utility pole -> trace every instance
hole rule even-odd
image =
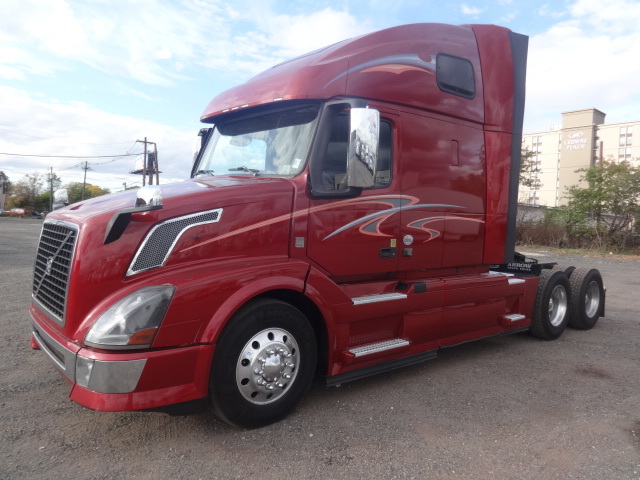
[[[50,176],[49,180],[50,186],[50,211],[53,211],[53,179],[54,181],[53,174],[53,169],[54,168],[50,167]]]
[[[159,185],[159,173],[158,158],[157,145],[158,144],[154,143],[154,166],[156,174],[156,185]]]
[[[142,172],[143,180],[143,186],[147,185],[146,184],[146,172],[148,155],[147,146],[147,137],[144,137],[144,146],[143,167],[143,174]]]
[[[86,180],[86,176],[87,170],[90,170],[90,167],[88,165],[88,161],[85,161],[85,163],[84,167],[82,167],[84,170],[84,176],[82,192],[81,197],[81,201],[83,201],[85,196]]]
[[[147,173],[149,176],[149,185],[153,185],[153,174],[156,173],[156,184],[159,184],[159,174],[157,158],[157,144],[154,142],[147,141],[147,137],[144,137],[144,140],[137,140],[136,143],[144,143],[143,165],[142,172],[143,182],[143,186],[147,185],[146,184],[147,178]],[[148,145],[154,145],[153,158],[149,165],[148,164],[151,154],[147,146]],[[132,173],[140,174],[140,171],[133,171]]]

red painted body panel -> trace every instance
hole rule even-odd
[[[313,156],[306,160],[305,168],[294,178],[239,176],[208,177],[162,187],[163,209],[135,214],[119,239],[104,246],[105,229],[116,211],[134,206],[136,192],[126,192],[83,202],[49,214],[48,221],[60,220],[80,226],[68,289],[68,304],[64,327],[58,325],[34,303],[30,310],[35,323],[63,353],[104,362],[147,361],[134,390],[128,393],[99,393],[74,384],[70,397],[89,408],[112,411],[151,408],[208,396],[210,367],[220,333],[243,305],[261,295],[285,298],[312,316],[327,361],[326,373],[330,377],[456,344],[529,326],[538,277],[517,278],[489,272],[489,264],[502,262],[505,253],[512,142],[514,85],[508,30],[499,27],[417,24],[389,29],[340,43],[277,66],[214,98],[201,116],[205,122],[212,123],[294,100],[358,99],[381,111],[381,117],[392,126],[390,182],[385,188],[367,189],[348,198],[316,198],[310,190]],[[176,290],[150,348],[138,350],[103,350],[87,347],[83,341],[91,326],[112,304],[143,287],[172,284]],[[151,230],[161,222],[221,208],[219,221],[185,228],[162,266],[127,276],[127,269]],[[475,70],[475,93],[471,99],[442,91],[436,80],[437,56],[442,53],[468,60]],[[391,340],[403,340],[401,347],[364,356],[354,355],[353,348]],[[381,295],[384,301],[367,302],[373,295]],[[512,313],[522,314],[515,320],[505,317]]]
[[[236,109],[271,103],[276,99],[324,99],[346,95],[384,101],[442,113],[482,124],[484,115],[482,77],[478,77],[476,97],[472,101],[452,96],[443,96],[435,81],[435,56],[445,48],[448,54],[466,58],[473,64],[475,71],[480,71],[480,61],[475,37],[471,27],[439,24],[415,24],[391,28],[339,43],[276,66],[262,73],[243,84],[226,91],[213,99],[202,114],[201,119],[207,121],[220,114],[232,112]]]
[[[71,399],[88,408],[104,411],[126,411],[152,408],[204,398],[208,395],[209,371],[214,351],[214,345],[198,345],[176,349],[149,351],[137,353],[92,352],[84,350],[79,353],[88,358],[106,361],[129,361],[139,359],[146,359],[145,368],[135,391],[130,393],[112,394],[94,392],[75,383],[70,394]]]
[[[498,264],[504,262],[504,246],[507,228],[506,212],[509,204],[510,161],[512,157],[508,153],[511,146],[511,135],[502,133],[487,132],[485,136],[487,157],[493,160],[487,164],[487,200],[486,235],[484,253],[484,263],[491,264]]]

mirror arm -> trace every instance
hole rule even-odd
[[[115,213],[107,225],[103,244],[109,244],[119,239],[126,229],[131,220],[133,214],[147,212],[162,209],[162,194],[161,189],[157,186],[145,186],[138,190],[134,207],[122,209]]]
[[[113,216],[107,225],[105,232],[105,237],[103,243],[105,245],[113,242],[119,239],[126,229],[131,220],[132,214],[145,212],[162,209],[162,205],[146,205],[144,206],[136,207],[119,210]]]

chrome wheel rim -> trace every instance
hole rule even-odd
[[[300,361],[298,344],[293,336],[286,330],[275,328],[261,331],[252,337],[243,348],[239,356],[236,367],[236,380],[239,391],[246,400],[254,404],[261,405],[272,403],[285,394],[289,386],[295,381]]]
[[[586,291],[585,300],[585,310],[586,316],[590,318],[594,317],[597,313],[599,308],[600,300],[600,289],[598,283],[595,281],[591,281],[588,286]]]
[[[549,320],[552,326],[557,327],[562,324],[567,312],[567,293],[565,288],[561,285],[556,285],[551,294],[548,307]]]

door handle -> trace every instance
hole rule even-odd
[[[390,248],[384,248],[380,249],[380,258],[395,258],[396,256],[396,248],[392,247]]]

